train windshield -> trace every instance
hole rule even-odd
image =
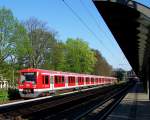
[[[27,81],[32,82],[36,82],[36,72],[25,72],[21,74],[21,82]]]

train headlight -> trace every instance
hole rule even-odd
[[[37,83],[34,81],[31,83],[34,85]]]

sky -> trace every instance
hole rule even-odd
[[[68,38],[82,38],[85,42],[86,40],[91,48],[99,50],[108,63],[114,67],[112,68],[122,68],[125,70],[131,70],[131,67],[114,38],[104,21],[91,0],[65,0],[65,3],[71,7],[72,8],[70,10],[66,5],[62,0],[30,0],[0,0],[0,7],[4,7],[8,8],[12,10],[13,14],[19,21],[23,21],[28,19],[32,17],[34,17],[42,21],[47,23],[47,24],[50,28],[51,29],[58,32],[57,38],[60,40],[65,42]],[[148,0],[137,0],[140,2],[150,7],[150,1]],[[72,9],[73,9],[73,13],[71,10]]]

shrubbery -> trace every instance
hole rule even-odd
[[[17,89],[9,88],[8,91],[8,99],[11,100],[15,100],[20,98],[19,91]]]

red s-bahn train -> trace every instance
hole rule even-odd
[[[21,97],[26,98],[34,98],[40,96],[53,94],[58,91],[60,90],[71,89],[80,89],[82,88],[93,87],[108,84],[113,84],[116,82],[116,78],[114,77],[99,76],[95,75],[82,74],[67,72],[56,71],[37,69],[32,68],[30,69],[24,69],[19,71],[20,75],[19,81],[18,82],[18,86],[19,92]]]

